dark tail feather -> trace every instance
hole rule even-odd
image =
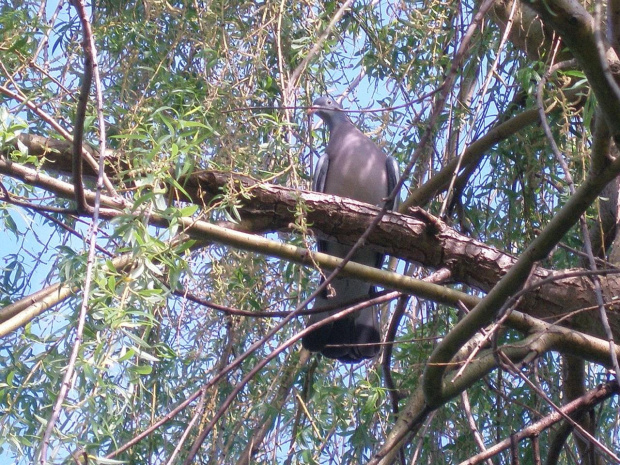
[[[344,363],[355,363],[375,356],[379,353],[381,340],[377,309],[373,306],[359,311],[354,314],[326,325],[311,332],[302,339],[303,348],[315,352],[321,352],[325,357],[336,359]],[[316,322],[322,319],[316,315]]]

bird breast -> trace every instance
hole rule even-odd
[[[376,145],[360,132],[350,133],[344,138],[339,138],[332,134],[327,150],[329,158],[329,168],[325,183],[325,193],[337,195],[380,206],[383,200],[388,194],[387,189],[386,156]],[[336,143],[332,144],[335,139]]]

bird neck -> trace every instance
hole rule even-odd
[[[334,112],[329,114],[325,121],[330,131],[330,133],[336,129],[344,125],[353,125],[353,124],[346,115],[345,113],[341,112]]]

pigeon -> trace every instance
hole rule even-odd
[[[346,197],[381,207],[398,182],[399,176],[398,164],[394,158],[387,155],[369,138],[352,123],[340,104],[329,97],[320,97],[314,101],[309,113],[318,115],[329,128],[329,139],[325,153],[320,157],[314,174],[312,187],[314,191]],[[375,356],[380,352],[381,330],[376,305],[362,309],[316,329],[302,338],[302,346],[312,352],[320,352],[323,356],[347,363],[356,363]],[[331,310],[314,313],[309,318],[308,325],[318,322],[347,306],[372,297],[376,291],[372,285],[361,280],[347,277],[337,277],[331,282],[332,292],[325,291],[315,299],[314,310],[330,306]],[[384,255],[368,247],[360,247],[351,260],[365,265],[382,268]],[[318,240],[318,251],[342,258],[347,255],[351,247],[329,240]],[[396,199],[387,206],[391,210],[396,209]]]

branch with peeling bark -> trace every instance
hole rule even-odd
[[[347,199],[312,192],[298,191],[285,187],[261,183],[247,176],[213,171],[203,171],[179,181],[192,200],[200,205],[210,202],[225,189],[235,186],[244,193],[243,204],[238,208],[243,220],[236,228],[253,233],[263,233],[288,229],[295,220],[295,213],[298,202],[306,203],[307,221],[319,233],[351,245],[374,218],[377,208]],[[450,271],[454,282],[462,283],[488,292],[516,262],[516,258],[478,241],[465,237],[419,209],[409,215],[389,213],[369,237],[369,243],[382,252],[432,268],[444,268]],[[586,276],[574,276],[552,282],[524,296],[522,308],[533,316],[541,318],[564,318],[563,323],[577,330],[597,336],[604,334],[597,322],[584,310],[596,305],[591,282]],[[211,240],[268,254],[301,263],[310,263],[308,251],[204,222],[188,223],[189,233],[195,230],[201,240]],[[453,304],[464,295],[443,287],[440,295],[434,289],[418,287],[415,280],[380,270],[363,270],[363,266],[353,263],[344,271],[390,288]],[[0,172],[69,199],[74,195],[72,185],[22,165],[0,158]],[[620,284],[617,275],[602,276],[604,293],[610,302]],[[113,217],[119,215],[117,199],[103,196],[103,217]],[[55,170],[70,169],[70,151],[66,152],[66,161],[62,157],[63,151],[54,153]],[[534,281],[560,275],[562,273],[537,267],[534,272]],[[339,261],[333,257],[314,254],[320,266],[330,269]],[[615,335],[620,335],[620,314],[615,310],[610,313],[610,322]],[[166,219],[153,215],[153,224],[166,225]],[[39,140],[33,148],[38,150],[46,146]]]

